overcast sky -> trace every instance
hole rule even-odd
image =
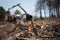
[[[39,18],[39,13],[36,14],[34,10],[35,10],[36,1],[38,0],[0,0],[0,5],[1,7],[2,5],[7,12],[8,8],[10,8],[15,5],[19,3],[22,3],[20,4],[27,12],[28,13],[34,16],[35,16],[35,13]],[[25,13],[18,7],[16,7],[10,10],[11,14],[15,14],[13,13],[18,9],[20,11],[22,12],[20,13]],[[41,16],[45,16],[44,13],[43,9],[42,12],[43,15]],[[48,11],[46,9],[47,15],[48,17]]]
[[[21,5],[27,12],[28,13],[32,15],[35,15],[35,11],[34,13],[35,7],[34,8],[35,5],[37,0],[0,0],[0,5],[1,7],[2,5],[7,12],[8,8],[10,8],[14,5],[19,4],[17,3],[21,3]],[[20,10],[23,14],[24,12],[18,7],[16,7],[10,10],[12,14],[13,14],[16,9]]]

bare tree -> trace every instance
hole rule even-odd
[[[41,12],[42,8],[42,2],[41,1],[43,0],[38,0],[36,6],[35,5],[36,9],[36,12],[40,12],[40,19],[42,16],[42,10]]]
[[[60,9],[60,0],[38,0],[36,6],[37,13],[39,10],[40,12],[40,17],[42,17],[42,11],[41,11],[43,8],[44,12],[45,16],[46,15],[46,11],[44,10],[48,10],[47,9],[48,7],[49,15],[50,19],[51,17],[50,18],[51,14],[56,15],[58,18],[60,15],[59,13],[60,11],[59,7]],[[46,5],[47,7],[47,8],[45,7]]]

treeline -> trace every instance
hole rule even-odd
[[[60,17],[60,0],[39,0],[36,2],[36,6],[35,6],[35,12],[40,13],[40,19],[42,17],[43,14],[42,14],[43,13],[42,10],[44,10],[44,14],[46,19],[47,14],[49,14],[49,18]],[[47,11],[49,11],[47,12]],[[47,11],[46,10],[47,10]],[[48,13],[49,12],[49,13]]]
[[[5,11],[5,10],[1,5],[0,7],[0,19],[4,17]]]

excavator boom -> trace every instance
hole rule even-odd
[[[16,7],[17,6],[23,10],[25,12],[26,16],[26,21],[30,20],[29,21],[32,19],[32,16],[27,13],[20,5],[20,3],[17,3],[19,4],[12,6],[14,7],[9,8],[8,11],[11,9]]]
[[[16,7],[17,6],[21,8],[25,13],[26,15],[27,13],[20,5],[20,3],[17,3],[19,4],[12,6],[14,7],[9,8],[8,11],[11,9]]]

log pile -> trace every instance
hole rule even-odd
[[[45,27],[44,25],[42,29],[41,26],[37,25],[35,25],[32,32],[28,32],[27,30],[29,29],[27,28],[28,26],[23,23],[19,24],[20,25],[15,25],[15,24],[8,22],[4,22],[3,25],[1,21],[0,28],[0,40],[38,40],[36,39],[41,40],[60,40],[60,24],[46,24]],[[28,24],[27,22],[26,24]],[[33,24],[34,24],[34,23],[33,22]]]

